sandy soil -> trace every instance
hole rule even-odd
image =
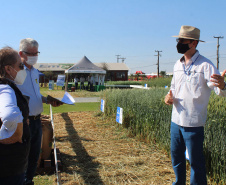
[[[98,113],[90,112],[76,112],[70,113],[54,114],[55,134],[57,142],[56,145],[60,149],[63,166],[63,171],[61,174],[62,183],[67,185],[80,184],[100,185],[104,184],[108,185],[113,184],[137,184],[141,185],[152,184],[160,185],[167,184],[172,184],[174,178],[174,174],[172,169],[170,160],[166,154],[153,145],[140,142],[133,138],[129,138],[126,130],[124,129],[113,120],[106,120],[99,116],[94,115]]]

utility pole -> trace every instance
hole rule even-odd
[[[157,67],[157,76],[159,79],[159,56],[161,56],[159,53],[163,51],[156,50],[154,51],[158,53],[159,54],[154,56],[158,56]]]
[[[119,63],[119,59],[121,58],[118,57],[122,55],[116,55],[117,57],[117,63]]]
[[[219,71],[219,45],[220,47],[219,42],[220,37],[221,39],[225,38],[221,36],[215,37],[215,36],[213,37],[218,39],[217,42],[217,68]]]
[[[127,58],[120,58],[118,59],[122,59],[122,63],[124,63],[124,60]]]

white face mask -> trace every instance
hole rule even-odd
[[[9,66],[17,72],[16,78],[15,76],[14,82],[18,85],[22,85],[24,82],[26,78],[27,74],[25,69],[18,71],[17,71],[13,68],[11,66]],[[11,78],[14,78],[11,76],[10,74]]]
[[[27,64],[32,66],[36,64],[38,59],[38,56],[27,56],[27,61],[26,62]]]

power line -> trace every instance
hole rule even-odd
[[[122,62],[123,64],[126,58],[122,57],[123,58],[118,58],[122,60]]]
[[[139,68],[148,67],[158,65],[156,64],[151,64],[153,65],[143,66],[139,66],[130,68],[130,69]],[[174,64],[176,62],[168,62],[166,63],[160,63],[163,64]]]
[[[205,56],[208,58],[215,57],[217,55],[212,55],[210,56]]]
[[[167,63],[160,63],[163,64],[171,64],[176,62],[169,62]]]
[[[131,68],[129,69],[139,68],[148,67],[156,65],[157,64],[153,64],[152,65],[144,66],[140,66]]]
[[[143,57],[150,56],[154,56],[152,55],[138,55],[136,56],[126,56],[129,57]]]
[[[117,63],[119,63],[119,56],[122,56],[120,55],[116,55],[117,57]]]
[[[217,42],[217,68],[219,71],[219,45],[220,47],[219,43],[219,39],[222,38],[222,39],[225,38],[221,36],[215,37],[215,36],[213,37],[218,39]]]
[[[159,58],[160,54],[159,53],[163,51],[156,50],[154,51],[158,53],[159,54],[154,56],[158,56],[157,67],[157,77],[159,77]]]

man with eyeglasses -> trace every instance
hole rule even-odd
[[[207,107],[212,89],[217,95],[226,96],[224,77],[226,70],[221,75],[211,61],[199,54],[199,52],[196,48],[199,42],[205,42],[200,40],[200,29],[190,26],[182,26],[178,36],[173,37],[178,37],[177,42],[177,52],[184,55],[181,59],[177,61],[174,67],[174,71],[170,90],[165,99],[165,103],[169,105],[173,105],[171,124],[171,156],[173,168],[176,176],[176,181],[172,184],[179,185],[185,185],[186,181],[186,160],[185,155],[186,147],[188,152],[190,165],[191,165],[191,173],[190,184],[203,185],[207,184],[205,165],[205,161],[203,153],[204,127],[207,116]]]
[[[43,110],[43,106],[42,103],[49,103],[53,106],[59,106],[60,104],[54,101],[50,102],[47,102],[47,98],[40,94],[39,81],[39,74],[38,70],[33,67],[37,62],[39,53],[38,49],[39,45],[36,40],[29,38],[21,40],[19,48],[19,54],[24,65],[26,70],[27,76],[23,84],[24,85],[17,85],[23,94],[30,97],[29,104],[29,125],[31,136],[31,145],[28,162],[28,167],[25,176],[25,184],[27,185],[34,184],[32,180],[35,174],[40,153],[41,145],[42,131],[42,127],[40,117]]]

